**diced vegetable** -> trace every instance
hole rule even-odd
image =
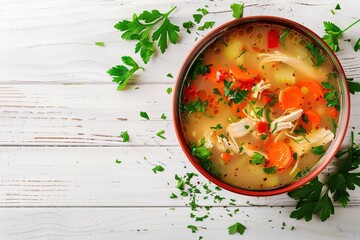
[[[231,69],[230,71],[232,75],[236,80],[244,82],[250,82],[255,80],[258,79],[258,72],[254,70],[251,70],[247,69],[247,71],[242,70],[242,69],[237,66],[232,68]]]
[[[339,114],[337,109],[334,107],[328,107],[326,111],[328,115],[332,118],[336,118],[338,115]]]
[[[257,128],[259,133],[263,133],[267,131],[267,124],[266,122],[260,121],[259,123],[258,121]]]
[[[304,99],[303,94],[298,87],[294,86],[290,86],[290,87],[285,88],[282,92],[279,97],[279,102],[280,102],[283,109],[293,108],[302,108],[304,103]]]
[[[228,60],[232,61],[236,60],[235,59],[238,61],[242,60],[244,57],[244,53],[243,55],[239,57],[240,54],[243,50],[243,43],[242,45],[241,41],[238,41],[234,39],[233,40],[228,42],[227,45],[229,45],[225,48],[224,49],[224,55]],[[238,58],[236,59],[236,57],[238,57]]]
[[[269,162],[267,166],[268,167],[276,166],[277,170],[279,171],[286,169],[291,163],[293,159],[292,154],[292,152],[289,146],[285,143],[281,141],[271,144],[267,149],[268,156],[269,158]]]
[[[278,47],[279,43],[279,34],[276,30],[272,29],[270,31],[269,29],[268,36],[268,48],[274,48]]]
[[[228,153],[227,152],[223,152],[221,155],[222,160],[226,161],[224,162],[226,163],[230,162],[231,158],[231,155]]]
[[[295,71],[293,68],[285,67],[287,68],[282,68],[278,71],[275,72],[275,78],[276,82],[286,85],[291,85],[295,84],[296,79],[295,75]]]

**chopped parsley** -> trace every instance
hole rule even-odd
[[[276,166],[272,166],[274,167],[263,168],[264,173],[269,174],[275,174],[276,172]]]
[[[166,89],[166,92],[169,94],[173,93],[172,92],[172,88],[170,87]]]
[[[317,155],[322,155],[326,152],[323,146],[321,145],[319,146],[314,147],[311,149],[312,153],[313,153]]]
[[[288,34],[290,31],[290,29],[288,28],[286,28],[283,33],[279,36],[279,40],[281,44],[282,44],[285,49],[286,49],[285,43],[285,39]]]
[[[105,46],[105,43],[103,42],[95,42],[95,45],[100,46]]]
[[[182,23],[182,26],[187,30],[185,31],[189,34],[191,34],[191,30],[189,29],[192,29],[195,25],[190,19],[189,21]]]
[[[168,73],[167,76],[169,78],[173,78],[173,75],[170,73]]]
[[[331,83],[327,82],[320,82],[327,91],[324,95],[324,99],[325,98],[327,102],[327,106],[329,107],[333,107],[338,110],[340,110],[340,106],[338,94],[336,93],[335,88]]]
[[[325,61],[325,57],[322,54],[320,48],[316,46],[312,43],[308,42],[306,45],[306,49],[310,52],[312,56],[311,59],[314,65],[318,67],[319,66]]]
[[[124,131],[120,133],[120,137],[124,140],[121,142],[128,142],[129,140],[129,138],[128,131]]]
[[[360,48],[360,37],[356,42],[354,46],[354,51],[357,52]]]
[[[214,26],[215,22],[216,21],[208,21],[206,22],[201,26],[198,27],[198,30],[202,31],[208,29],[210,29]]]
[[[222,125],[220,124],[215,125],[217,126],[211,127],[209,128],[211,129],[218,130],[222,129]]]
[[[309,121],[308,119],[308,116],[306,114],[302,114],[301,119],[302,117],[302,121],[306,123],[307,125]]]
[[[180,104],[180,111],[183,112],[193,113],[196,112],[205,112],[208,104],[208,100],[202,102],[200,98],[198,98],[196,102],[189,102],[184,104]]]
[[[188,76],[190,80],[185,83],[189,86],[191,82],[196,79],[196,75],[200,74],[203,75],[204,75],[210,72],[210,66],[212,65],[204,65],[204,54],[200,54],[197,58],[192,65],[189,70]]]
[[[120,164],[122,161],[117,159],[115,161],[116,164]]]
[[[235,19],[240,18],[242,18],[243,17],[244,3],[234,3],[230,5],[231,11],[232,9],[232,15]]]
[[[165,133],[165,130],[162,130],[158,132],[157,131],[156,136],[157,136],[163,139],[167,139],[162,135]]]
[[[347,83],[349,90],[351,94],[356,94],[354,93],[360,92],[360,83],[356,82],[353,81],[353,78],[347,78]]]
[[[166,120],[167,116],[166,118],[166,115],[163,113],[162,112],[161,119]]]
[[[192,225],[188,225],[187,228],[191,229],[192,234],[193,233],[196,233],[198,229],[196,226]]]
[[[171,192],[170,198],[173,199],[178,198],[178,196],[176,194],[172,193]]]
[[[161,172],[163,172],[165,169],[160,165],[156,165],[152,170],[154,173]]]
[[[265,162],[265,158],[264,155],[261,154],[257,152],[254,152],[254,153],[250,162],[251,164],[260,165],[258,164],[263,164]]]
[[[228,231],[229,235],[234,235],[232,234],[238,233],[242,236],[246,229],[246,227],[244,225],[238,222],[235,223],[235,224],[228,227]]]
[[[141,117],[147,120],[149,120],[149,116],[148,116],[147,112],[142,112],[141,110],[140,115]]]

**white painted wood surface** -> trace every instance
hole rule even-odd
[[[179,6],[171,19],[179,25],[188,20],[198,7],[210,6],[206,20],[216,20],[216,27],[232,18],[229,6],[234,1],[167,1],[155,0],[151,1],[91,0],[84,1],[62,0],[0,0],[0,223],[0,239],[197,239],[200,235],[207,239],[236,239],[241,237],[227,235],[227,227],[237,221],[242,222],[248,228],[242,239],[360,239],[360,231],[357,224],[360,219],[360,190],[351,193],[351,203],[348,208],[336,207],[336,215],[325,223],[316,220],[310,223],[290,219],[289,215],[295,203],[284,194],[275,197],[257,198],[241,196],[224,191],[220,193],[228,199],[236,199],[236,207],[231,207],[227,200],[219,204],[203,200],[199,204],[214,206],[210,214],[214,219],[195,223],[190,219],[187,199],[170,199],[169,194],[176,192],[174,175],[195,171],[179,148],[173,129],[171,118],[171,96],[165,91],[176,81],[165,76],[170,72],[175,76],[183,60],[194,44],[196,35],[181,34],[181,41],[176,45],[172,45],[164,55],[157,54],[126,91],[119,92],[106,73],[107,69],[120,62],[120,57],[125,54],[133,56],[133,43],[122,41],[119,33],[112,27],[116,22],[144,10],[158,9],[164,11],[175,5]],[[342,29],[360,16],[360,3],[353,1],[296,0],[290,1],[257,1],[245,1],[246,8],[244,15],[271,15],[289,18],[307,26],[319,34],[323,34],[322,20],[335,21]],[[341,41],[342,50],[338,55],[347,75],[360,82],[360,55],[351,49],[360,32],[360,24],[345,33],[344,39],[352,38],[350,43]],[[352,99],[352,111],[350,125],[357,132],[360,125],[359,107],[360,97],[355,95]],[[128,129],[131,139],[130,143],[122,143],[118,133]],[[151,170],[157,163],[166,167],[163,173],[154,174]],[[199,233],[193,234],[186,227],[189,223],[199,226]],[[148,111],[150,118],[149,122],[139,117],[139,111]],[[239,208],[240,212],[233,217],[227,216],[227,211],[223,207],[232,210]],[[166,141],[156,137],[155,132],[165,129]],[[338,2],[343,9],[332,16],[330,12]],[[94,46],[96,41],[105,41],[106,47]],[[332,163],[322,175],[333,171]],[[160,118],[162,112],[167,116],[167,121]],[[122,164],[115,164],[116,159],[122,160]],[[200,175],[199,182],[207,182]],[[283,221],[287,225],[281,230]]]

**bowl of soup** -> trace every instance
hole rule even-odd
[[[180,144],[187,157],[199,172],[212,182],[223,188],[236,193],[254,196],[268,196],[288,192],[303,185],[315,177],[332,161],[344,138],[348,124],[350,109],[349,95],[344,72],[339,61],[333,52],[320,37],[305,27],[293,21],[276,17],[258,16],[233,20],[213,30],[199,41],[186,58],[179,72],[174,93],[173,116],[176,133]]]

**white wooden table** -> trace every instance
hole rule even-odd
[[[115,0],[0,0],[0,229],[0,239],[196,239],[200,236],[209,239],[360,239],[360,190],[351,192],[351,204],[346,208],[336,206],[336,215],[324,223],[316,219],[309,223],[290,219],[289,215],[296,203],[286,195],[262,198],[240,196],[223,190],[220,195],[236,200],[236,206],[230,206],[227,201],[217,204],[205,201],[200,203],[204,205],[213,205],[210,216],[215,219],[196,222],[189,217],[188,198],[169,199],[170,193],[178,193],[173,175],[195,171],[179,147],[174,131],[171,116],[171,96],[166,93],[167,88],[173,86],[175,80],[165,76],[170,72],[175,76],[183,60],[195,43],[195,34],[189,35],[182,31],[181,40],[177,45],[172,45],[164,55],[158,54],[132,84],[127,91],[118,91],[106,72],[110,67],[119,63],[121,55],[132,55],[139,63],[141,59],[133,54],[134,43],[121,40],[120,35],[112,26],[122,19],[128,19],[135,13],[153,9],[167,11],[174,5],[179,6],[171,18],[179,25],[183,22],[189,20],[197,8],[208,5],[210,13],[204,19],[216,21],[216,27],[232,18],[229,6],[234,1],[155,0],[149,1],[133,0],[129,1]],[[335,21],[342,29],[360,16],[360,1],[295,0],[291,1],[254,0],[246,2],[245,16],[258,15],[271,15],[289,18],[307,26],[323,36],[322,20]],[[348,76],[360,81],[360,51],[355,53],[352,48],[360,33],[360,24],[347,31],[343,39],[352,38],[352,43],[341,41],[342,50],[338,55]],[[350,125],[358,132],[360,125],[360,95],[352,98],[352,111]],[[248,227],[244,235],[228,236],[227,227],[238,221]],[[127,129],[132,140],[127,143],[122,143],[119,133]],[[151,170],[158,163],[165,167],[165,172],[154,174]],[[198,225],[199,231],[195,234],[186,228],[188,224]],[[156,137],[155,133],[164,128],[166,141]],[[147,111],[150,117],[148,122],[139,116],[139,111]],[[337,3],[343,8],[333,16],[330,11]],[[241,211],[232,217],[228,216],[226,208],[232,211],[237,208]],[[96,41],[105,41],[106,47],[95,46]],[[323,174],[333,171],[332,163]],[[167,121],[160,118],[163,112],[167,117]],[[200,175],[198,181],[207,182]],[[122,160],[121,164],[115,164],[116,159]],[[348,133],[344,146],[350,140]],[[356,133],[356,141],[360,140]]]

